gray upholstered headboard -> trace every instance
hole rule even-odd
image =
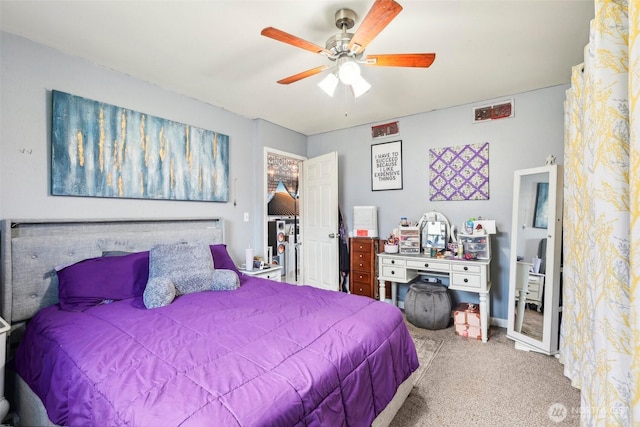
[[[193,218],[189,219],[120,219],[98,220],[2,220],[0,229],[1,287],[1,316],[13,327],[30,318],[40,309],[58,302],[57,276],[54,267],[68,265],[84,259],[101,256],[104,251],[140,251],[150,249],[154,244],[181,242],[224,243],[224,220],[217,218]]]

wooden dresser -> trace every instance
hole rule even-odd
[[[350,239],[350,271],[349,275],[350,289],[350,293],[358,295],[366,296],[371,298],[378,299],[377,262],[377,254],[384,250],[383,240],[376,238],[355,237]]]

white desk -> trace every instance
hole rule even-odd
[[[481,321],[482,341],[486,342],[488,338],[488,330],[490,306],[489,292],[491,287],[490,274],[490,260],[481,260],[469,261],[453,258],[433,258],[424,254],[395,254],[379,253],[378,271],[379,289],[380,300],[384,301],[385,291],[385,282],[389,280],[392,284],[392,302],[395,306],[397,302],[397,283],[410,283],[420,274],[428,274],[448,276],[450,280],[449,289],[478,293]]]

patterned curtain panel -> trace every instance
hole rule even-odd
[[[591,426],[640,426],[640,154],[638,101],[640,90],[640,21],[638,0],[599,1],[595,0],[595,18],[591,24],[590,41],[585,50],[585,63],[574,67],[565,105],[565,142],[563,311],[560,342],[560,358],[565,367],[565,373],[581,391],[580,424]]]

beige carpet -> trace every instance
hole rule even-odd
[[[452,327],[437,331],[421,329],[407,323],[410,332],[418,348],[425,345],[431,347],[430,351],[418,351],[423,371],[406,401],[391,423],[391,427],[468,425],[494,427],[505,426],[579,426],[579,415],[580,393],[562,373],[563,369],[557,358],[537,353],[515,350],[514,341],[506,338],[506,329],[491,327],[489,341],[485,343],[456,336]]]
[[[414,382],[414,386],[420,383],[420,382],[430,366],[434,358],[442,346],[444,340],[440,339],[434,340],[426,337],[412,336],[414,341],[420,365],[417,371]]]

